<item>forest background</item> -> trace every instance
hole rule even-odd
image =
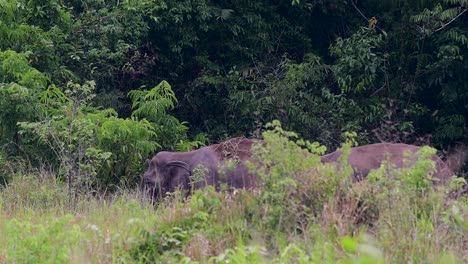
[[[296,131],[302,138],[320,142],[333,151],[343,141],[343,133],[355,132],[358,144],[384,141],[431,145],[445,149],[468,140],[467,119],[468,115],[467,0],[419,1],[372,0],[254,1],[208,1],[204,0],[168,1],[161,0],[117,1],[0,0],[0,167],[12,169],[18,162],[34,167],[46,166],[54,169],[71,184],[95,186],[116,186],[135,183],[146,159],[159,150],[187,150],[235,136],[260,137],[266,123],[276,119],[288,130]]]

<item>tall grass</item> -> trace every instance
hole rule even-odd
[[[424,158],[405,169],[395,170],[386,165],[371,174],[368,181],[353,184],[349,179],[350,170],[322,164],[315,153],[317,146],[289,140],[288,136],[278,132],[265,135],[266,147],[259,149],[252,168],[262,181],[257,189],[231,192],[217,192],[211,187],[195,191],[189,199],[176,192],[155,206],[133,189],[105,195],[80,195],[76,206],[70,207],[64,183],[56,180],[54,173],[46,170],[16,172],[0,193],[0,262],[15,263],[287,263],[461,263],[468,258],[467,215],[467,199],[448,200],[445,189],[435,190],[425,176],[431,167]]]

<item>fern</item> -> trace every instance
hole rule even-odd
[[[157,142],[151,140],[157,136],[153,126],[148,121],[144,120],[139,121],[130,119],[121,119],[116,117],[105,120],[103,122],[98,135],[100,141],[103,147],[107,145],[112,146],[119,146],[123,154],[127,152],[132,153],[138,158],[140,158],[154,152],[157,149],[161,147]]]
[[[463,7],[468,7],[468,0],[444,0],[445,3],[455,5],[459,5]]]
[[[30,66],[27,60],[29,54],[25,53],[18,53],[12,50],[8,50],[0,53],[0,73],[6,74],[3,76],[9,76],[9,78],[3,80],[3,82],[14,81],[20,84],[28,87],[41,88],[45,87],[49,80],[50,79],[36,69]]]
[[[170,85],[166,81],[162,81],[162,82],[150,90],[146,91],[134,90],[129,92],[129,96],[132,101],[132,108],[135,110],[132,112],[132,116],[143,118],[148,118],[155,121],[160,120],[161,116],[165,114],[167,110],[174,108],[177,101],[175,94],[172,90]]]
[[[441,40],[444,41],[452,41],[457,43],[461,46],[468,48],[468,37],[462,32],[458,28],[454,28],[447,31],[443,33]]]
[[[439,19],[443,21],[447,21],[454,18],[455,16],[459,14],[460,10],[460,8],[448,8],[450,9],[443,10],[438,16]]]
[[[425,35],[430,35],[435,32],[439,31],[443,29],[451,23],[468,10],[468,7],[465,0],[448,0],[444,2],[450,5],[457,5],[457,7],[446,8],[440,3],[435,6],[432,10],[425,9],[420,13],[416,15],[411,16],[410,19],[411,22],[419,24],[419,28],[421,33]]]

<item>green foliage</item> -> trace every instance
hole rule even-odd
[[[230,209],[223,209],[224,204],[219,194],[217,194],[211,185],[203,190],[195,190],[190,201],[185,205],[189,208],[170,208],[170,205],[166,203],[169,208],[160,208],[160,213],[170,213],[171,210],[175,210],[175,217],[169,221],[159,226],[159,229],[154,232],[142,231],[142,237],[137,245],[131,249],[130,254],[135,261],[147,263],[170,261],[180,261],[184,259],[187,250],[210,250],[208,249],[198,249],[196,243],[198,238],[209,243],[207,239],[202,235],[211,232],[218,237],[226,236],[230,229],[223,230],[219,225],[213,225],[220,213]],[[191,244],[195,243],[195,248],[191,248]]]
[[[397,127],[410,123],[413,129],[404,131],[407,140],[414,141],[416,137],[433,138],[436,144],[450,144],[454,141],[465,141],[466,121],[459,118],[466,116],[465,56],[468,42],[462,26],[465,21],[466,0],[401,2],[366,0],[352,5],[342,1],[258,1],[254,3],[230,1],[215,2],[205,1],[128,1],[120,2],[98,1],[33,1],[13,0],[2,2],[0,25],[0,51],[14,50],[19,54],[28,54],[27,62],[47,78],[43,90],[51,82],[62,88],[70,80],[80,84],[93,79],[97,85],[95,104],[107,108],[113,108],[123,117],[134,115],[151,119],[147,114],[153,106],[156,112],[171,110],[171,115],[192,124],[191,134],[206,133],[210,140],[236,135],[260,135],[263,125],[275,119],[281,120],[284,126],[306,137],[334,147],[339,145],[336,139],[344,131],[360,132],[359,143],[374,141],[381,136],[372,133],[389,121]],[[161,96],[158,102],[152,99],[144,106],[124,97],[136,87],[150,87],[167,79],[174,94],[167,93],[167,82],[154,91]],[[184,139],[165,138],[159,142],[163,148],[187,150],[200,145],[191,146]],[[165,124],[156,128],[159,134],[165,134],[166,123],[184,135],[187,127],[166,115]],[[385,119],[386,105],[392,101],[398,111],[391,120]],[[376,30],[361,28],[369,23],[361,17],[375,17]],[[178,107],[173,110],[175,93],[180,100]]]
[[[152,123],[156,133],[162,146],[169,147],[173,146],[179,138],[183,137],[188,129],[184,122],[180,123],[174,116],[167,114],[168,110],[173,109],[177,101],[174,93],[170,85],[165,81],[162,82],[150,90],[148,91],[134,90],[129,93],[129,97],[131,98],[133,103],[132,108],[133,108],[132,117],[139,119],[145,119]]]
[[[110,157],[111,153],[105,153],[98,149],[93,148],[96,144],[96,139],[94,135],[97,133],[98,126],[93,119],[87,118],[87,110],[89,110],[89,103],[93,96],[94,84],[95,83],[91,82],[84,85],[79,85],[71,83],[67,84],[67,89],[64,94],[55,88],[46,90],[41,96],[42,102],[48,106],[55,106],[59,108],[50,113],[45,112],[40,122],[18,122],[23,134],[31,133],[37,136],[38,143],[43,143],[54,151],[56,156],[60,163],[60,168],[68,184],[68,188],[70,193],[77,191],[78,187],[87,183],[91,183],[97,172],[95,171],[104,161]],[[105,118],[113,112],[106,111],[102,111],[100,118]]]
[[[266,260],[264,256],[266,252],[259,247],[249,246],[243,246],[241,242],[236,247],[231,249],[227,249],[224,253],[218,256],[211,259],[211,261],[222,264],[232,263],[236,264],[257,263],[266,263]]]
[[[200,148],[206,145],[207,145],[208,139],[208,138],[207,134],[203,133],[198,133],[200,134],[195,135],[194,139],[190,141],[188,140],[179,140],[175,146],[175,150],[179,152],[185,152]]]
[[[441,30],[455,20],[459,16],[466,12],[466,7],[468,3],[466,0],[445,0],[441,3],[436,4],[434,8],[430,10],[426,8],[420,13],[411,17],[412,22],[418,23],[419,29],[421,33],[426,35],[430,35]],[[443,4],[450,6],[449,8],[444,8]]]
[[[331,54],[337,57],[338,61],[332,66],[332,69],[338,84],[341,89],[346,92],[359,92],[368,90],[374,88],[374,84],[379,74],[382,74],[385,70],[383,64],[385,60],[384,54],[375,51],[383,45],[383,36],[372,30],[363,28],[350,37],[345,39],[338,38],[335,45],[330,47]]]
[[[332,146],[338,146],[336,139],[341,135],[343,130],[357,131],[361,130],[361,116],[349,113],[360,113],[365,110],[353,100],[347,98],[341,94],[335,94],[324,86],[330,72],[330,67],[322,62],[319,57],[313,54],[307,54],[304,61],[300,63],[292,61],[286,58],[278,63],[274,68],[266,65],[260,65],[249,70],[241,71],[234,68],[231,72],[229,81],[232,86],[227,103],[229,107],[230,125],[234,128],[238,127],[245,131],[252,131],[253,136],[259,136],[263,125],[275,119],[280,120],[285,127],[298,132],[302,137],[314,139]]]
[[[267,125],[273,130],[262,133],[266,144],[266,148],[261,148],[256,151],[256,159],[249,168],[262,180],[261,204],[268,208],[263,216],[265,224],[273,230],[288,230],[295,231],[296,225],[312,217],[319,215],[324,205],[335,193],[337,187],[348,178],[333,170],[328,166],[321,163],[318,154],[323,154],[325,148],[315,143],[301,140],[293,141],[288,138],[297,138],[297,134],[283,130],[277,120]],[[323,178],[317,175],[328,175]]]
[[[82,235],[82,232],[79,227],[70,223],[72,215],[65,215],[58,218],[54,217],[43,223],[34,223],[31,218],[24,221],[12,219],[4,224],[4,230],[3,234],[9,238],[7,244],[2,246],[2,254],[7,255],[7,262],[36,263],[63,263],[68,261],[73,247]]]
[[[340,238],[340,243],[343,248],[350,257],[342,262],[347,263],[358,263],[362,264],[369,263],[384,263],[383,255],[380,249],[376,247],[375,242],[370,236],[364,236],[360,238],[353,238],[347,236]]]
[[[132,98],[134,111],[132,115],[139,117],[147,117],[155,121],[160,118],[161,113],[163,113],[168,109],[174,108],[174,104],[176,101],[175,95],[170,86],[166,81],[162,81],[159,85],[155,86],[152,90],[148,91],[135,90],[129,93],[130,98]]]
[[[36,69],[30,66],[28,62],[28,53],[18,53],[12,50],[8,50],[1,53],[0,59],[1,61],[1,65],[2,83],[12,82],[16,82],[20,85],[25,86],[29,88],[42,88],[46,86],[48,79],[41,73]]]
[[[72,61],[76,51],[68,38],[72,24],[72,18],[68,8],[61,2],[56,0],[44,1],[7,0],[1,2],[2,8],[0,19],[0,51],[4,51],[13,50],[19,53],[24,53],[28,54],[28,62],[49,78],[53,78],[55,83],[62,82],[78,78],[75,74],[71,72],[67,64]]]
[[[46,87],[49,80],[46,76],[28,63],[28,57],[31,53],[18,53],[12,50],[0,51],[0,144],[8,149],[12,149],[12,152],[17,154],[21,142],[18,135],[18,130],[16,123],[20,121],[31,120],[36,118],[37,112],[41,111],[40,107],[35,104],[37,99],[37,94]]]
[[[83,85],[68,83],[66,89],[63,93],[53,85],[39,95],[40,102],[46,111],[42,113],[40,122],[19,122],[23,136],[35,135],[36,139],[35,144],[45,145],[52,151],[54,159],[58,161],[60,172],[67,181],[70,192],[85,191],[92,189],[108,188],[110,184],[133,184],[138,178],[134,176],[141,172],[141,161],[170,140],[175,141],[184,137],[185,127],[172,116],[166,116],[166,108],[154,109],[152,112],[148,105],[153,105],[158,102],[168,102],[166,97],[158,93],[158,89],[165,84],[163,83],[149,92],[149,96],[144,92],[132,93],[132,98],[135,102],[135,112],[132,118],[123,119],[117,117],[117,113],[112,109],[98,109],[91,104],[94,97],[95,82],[88,82]],[[165,91],[173,94],[168,86]],[[144,118],[142,113],[148,114],[148,119]]]
[[[168,230],[164,230],[159,233],[155,234],[150,234],[146,232],[143,234],[144,242],[145,243],[141,244],[130,253],[135,260],[142,263],[152,263],[160,261],[160,255],[162,255],[166,252],[170,252],[171,255],[179,256],[183,255],[182,247],[185,245],[189,238],[188,232],[177,227],[173,227],[172,229]]]
[[[409,238],[401,239],[402,235],[410,230],[414,230],[414,236],[418,238],[426,237],[429,235],[437,237],[443,237],[445,232],[459,232],[463,227],[453,222],[447,222],[447,217],[451,217],[451,209],[444,205],[446,201],[444,197],[444,191],[440,192],[436,192],[427,176],[429,171],[434,169],[434,165],[430,159],[423,158],[412,162],[410,167],[398,170],[390,169],[391,164],[385,164],[378,170],[373,172],[369,175],[369,179],[373,184],[368,191],[372,194],[372,198],[378,209],[378,221],[376,226],[379,228],[380,237],[383,242],[383,248],[392,252],[401,252],[405,247],[412,246],[412,253],[405,255],[396,255],[394,261],[422,261],[426,255],[434,253],[427,248],[445,248],[444,244],[434,243],[430,243],[415,244],[414,240]],[[444,231],[439,232],[435,227],[440,220],[446,224]],[[434,151],[429,149],[423,148],[420,153],[422,157],[429,155]],[[390,246],[389,241],[394,239],[398,239],[398,243]]]
[[[466,85],[464,73],[467,69],[465,56],[468,42],[463,27],[466,17],[466,0],[400,2],[367,0],[351,5],[347,2],[334,0],[318,1],[232,1],[212,2],[204,0],[192,1],[126,1],[120,2],[98,1],[35,1],[10,0],[1,2],[0,35],[0,51],[27,54],[27,62],[47,78],[42,90],[52,83],[62,88],[70,79],[78,84],[94,79],[97,88],[94,103],[105,108],[114,108],[122,118],[131,116],[135,101],[124,98],[129,91],[166,80],[171,83],[174,94],[167,93],[164,82],[155,92],[162,96],[158,102],[151,100],[135,112],[149,120],[148,111],[152,106],[159,111],[174,111],[170,114],[193,125],[191,134],[206,133],[210,140],[236,135],[260,135],[263,125],[275,119],[281,120],[284,126],[306,137],[334,147],[339,145],[336,139],[344,131],[360,132],[359,143],[374,141],[381,135],[373,136],[372,131],[380,128],[389,121],[397,126],[411,124],[413,129],[403,131],[412,135],[405,138],[414,142],[416,137],[433,138],[436,144],[449,145],[454,141],[466,141],[466,120],[461,120],[466,114]],[[197,146],[168,137],[160,141],[163,148],[186,150]],[[384,115],[388,102],[393,102],[398,112],[388,121]],[[166,122],[184,135],[187,128],[166,115]],[[377,22],[375,30],[363,28],[372,16]],[[2,72],[1,80],[17,76]],[[177,108],[173,107],[175,95],[181,100]],[[162,125],[156,128],[159,134],[167,134]],[[16,72],[33,81],[36,77]],[[18,80],[13,81],[30,89]]]

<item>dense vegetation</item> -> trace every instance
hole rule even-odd
[[[59,170],[65,178],[80,165],[100,168],[88,173],[95,174],[103,184],[118,184],[132,182],[142,161],[159,149],[187,149],[233,136],[259,137],[267,122],[278,118],[286,129],[295,131],[304,138],[319,142],[333,149],[339,146],[344,132],[356,132],[359,144],[382,141],[428,144],[443,148],[467,142],[468,91],[467,82],[467,0],[380,1],[370,0],[355,2],[349,0],[301,1],[174,1],[154,0],[132,1],[67,1],[1,0],[0,5],[0,139],[2,160],[23,159],[34,165],[44,163]],[[80,152],[79,156],[69,157],[73,152]]]
[[[76,205],[70,210],[64,183],[56,180],[54,175],[44,170],[36,172],[32,171],[26,176],[17,173],[0,194],[0,231],[0,255],[3,261],[15,263],[208,263],[460,263],[468,257],[466,248],[467,234],[467,199],[447,200],[445,195],[449,189],[433,189],[427,174],[433,166],[427,157],[434,152],[426,147],[421,150],[421,159],[407,168],[396,170],[387,165],[369,175],[369,180],[353,185],[350,180],[351,170],[344,163],[342,171],[329,164],[322,164],[317,153],[323,152],[323,147],[295,139],[295,134],[277,127],[265,133],[266,147],[256,148],[256,164],[251,167],[263,182],[256,191],[216,192],[211,187],[195,191],[189,200],[177,191],[155,207],[132,190],[122,190],[111,195],[92,197],[79,193]],[[349,149],[349,143],[342,148],[346,153]]]
[[[0,0],[0,178],[1,184],[0,209],[0,261],[26,263],[75,261],[134,262],[149,260],[191,260],[244,263],[246,259],[268,262],[334,262],[340,260],[347,263],[455,261],[466,258],[466,201],[444,201],[443,194],[449,190],[418,189],[418,178],[428,170],[423,162],[409,171],[394,172],[393,182],[384,181],[385,169],[376,173],[374,181],[350,188],[345,170],[338,172],[313,160],[305,161],[292,154],[300,148],[284,138],[289,134],[280,129],[269,131],[264,125],[278,119],[285,130],[295,131],[302,138],[318,142],[333,151],[350,135],[359,144],[383,141],[433,145],[444,150],[468,142],[468,0],[359,0],[217,1],[195,0],[86,1],[64,0]],[[275,138],[259,155],[265,161],[277,158],[289,166],[257,172],[266,184],[258,193],[241,193],[232,196],[207,189],[197,192],[191,200],[183,201],[177,194],[156,209],[140,200],[133,192],[148,158],[159,150],[189,150],[235,136]],[[295,150],[282,158],[275,156],[288,146]],[[407,175],[415,175],[413,181],[406,179]]]

